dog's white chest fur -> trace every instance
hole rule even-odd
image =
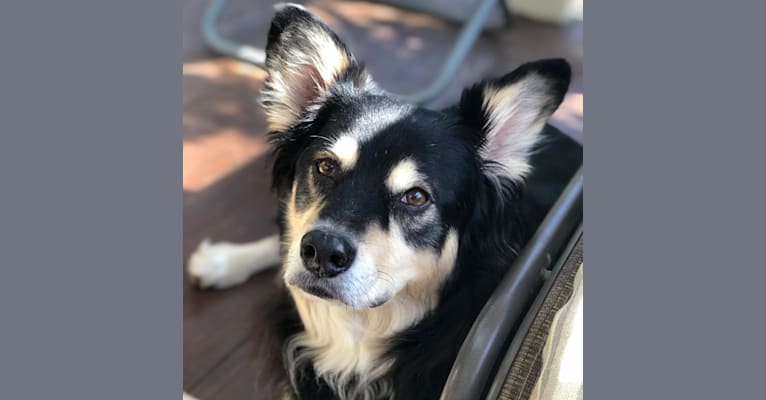
[[[306,331],[292,337],[287,346],[288,362],[292,367],[306,362],[311,362],[317,375],[325,380],[343,398],[377,399],[384,392],[390,390],[387,382],[382,382],[378,379],[387,372],[394,360],[385,356],[388,338],[416,323],[432,308],[435,300],[418,298],[405,293],[376,308],[356,310],[346,306],[312,298],[299,290],[290,288],[298,311]]]

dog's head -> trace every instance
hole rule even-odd
[[[263,99],[275,148],[274,185],[285,205],[285,257],[284,279],[289,286],[313,296],[359,308],[377,307],[402,293],[431,300],[455,264],[462,232],[471,217],[476,198],[503,194],[497,188],[519,182],[529,170],[528,157],[545,122],[562,101],[569,82],[570,68],[564,60],[545,60],[524,65],[499,79],[484,81],[464,91],[460,104],[449,110],[433,111],[405,104],[378,88],[362,65],[330,29],[302,7],[289,5],[279,8],[268,35],[267,66],[269,74]],[[486,189],[489,181],[495,187],[492,193]]]

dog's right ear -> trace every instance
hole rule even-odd
[[[270,27],[266,52],[266,66],[269,76],[265,83],[262,99],[271,132],[283,132],[298,122],[308,113],[317,109],[325,98],[332,86],[340,82],[350,82],[358,87],[370,83],[370,78],[348,49],[340,40],[335,33],[315,16],[300,5],[280,3],[276,6],[277,12]]]
[[[468,125],[475,127],[480,134],[478,138],[481,157],[488,162],[501,168],[487,170],[493,173],[500,172],[514,180],[521,181],[531,170],[529,159],[540,137],[541,132],[546,122],[562,102],[570,82],[571,68],[565,59],[546,59],[525,64],[499,79],[486,80],[464,91],[462,95],[459,107],[463,121]]]

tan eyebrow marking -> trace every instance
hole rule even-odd
[[[398,163],[390,172],[385,183],[389,190],[393,193],[398,193],[411,188],[421,183],[425,179],[418,171],[416,163],[412,160],[408,158]]]
[[[350,136],[346,135],[337,139],[329,149],[329,151],[333,153],[338,160],[342,169],[347,171],[353,168],[359,156],[359,144],[357,140]]]

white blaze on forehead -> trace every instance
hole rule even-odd
[[[386,185],[392,193],[398,193],[411,188],[423,182],[424,178],[418,171],[416,163],[410,159],[405,159],[397,164],[390,172],[386,180]]]
[[[360,111],[352,123],[349,131],[357,137],[360,142],[367,142],[381,132],[410,116],[414,110],[413,106],[401,104],[390,104],[386,105],[381,105],[366,107]]]
[[[359,156],[359,144],[357,140],[350,136],[340,136],[329,149],[337,158],[343,170],[349,170],[353,168]]]

